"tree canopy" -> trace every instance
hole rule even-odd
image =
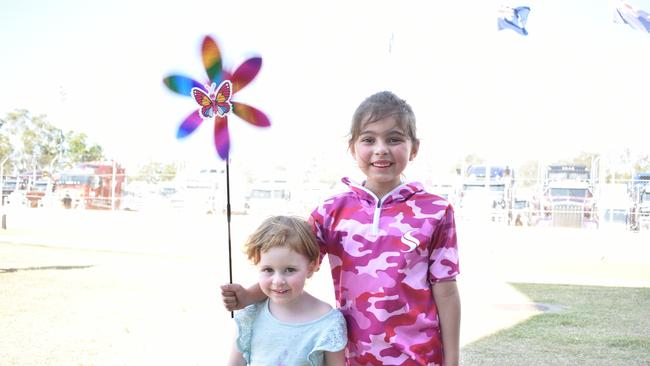
[[[21,109],[8,113],[5,117],[0,119],[0,160],[4,163],[3,167],[5,172],[12,172],[16,174],[31,171],[49,171],[56,168],[57,164],[84,162],[104,159],[102,147],[96,144],[91,144],[86,141],[87,137],[84,133],[76,133],[72,131],[65,132],[48,122],[45,115],[38,115],[34,116],[27,110]]]

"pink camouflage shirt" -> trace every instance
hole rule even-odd
[[[310,222],[321,246],[321,255],[328,254],[337,305],[346,318],[348,330],[347,365],[442,365],[443,359],[438,313],[430,286],[438,281],[454,279],[459,273],[456,233],[453,208],[444,198],[425,192],[422,185],[416,182],[400,185],[380,200],[370,191],[344,177],[343,182],[349,186],[350,190],[327,199],[311,213]]]

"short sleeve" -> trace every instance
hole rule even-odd
[[[238,349],[242,354],[246,362],[250,364],[251,348],[251,344],[253,325],[255,319],[258,312],[258,304],[251,304],[242,310],[237,312],[234,317],[234,319],[237,325],[238,333],[236,340],[236,344]]]
[[[459,262],[455,221],[452,205],[448,205],[444,214],[438,224],[432,239],[429,263],[429,282],[433,284],[439,281],[452,280],[459,274]]]
[[[309,354],[309,360],[314,364],[319,364],[318,360],[321,356],[323,352],[336,352],[344,349],[347,344],[347,328],[345,320],[341,312],[337,309],[335,309],[331,320],[326,329],[325,328],[317,340],[313,349]]]

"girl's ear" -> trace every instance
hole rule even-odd
[[[413,142],[412,146],[411,151],[409,158],[409,161],[411,161],[416,157],[419,150],[419,146],[420,142],[419,139],[417,139]]]
[[[316,261],[310,264],[308,268],[307,278],[311,278],[311,277],[315,272],[319,270],[319,263]]]

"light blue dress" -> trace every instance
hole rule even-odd
[[[235,314],[235,319],[239,333],[236,342],[238,350],[242,353],[248,365],[255,366],[315,366],[324,364],[324,351],[335,352],[344,349],[347,343],[347,331],[344,317],[338,309],[334,309],[316,320],[304,323],[287,323],[278,320],[270,313],[267,300],[249,306]]]

